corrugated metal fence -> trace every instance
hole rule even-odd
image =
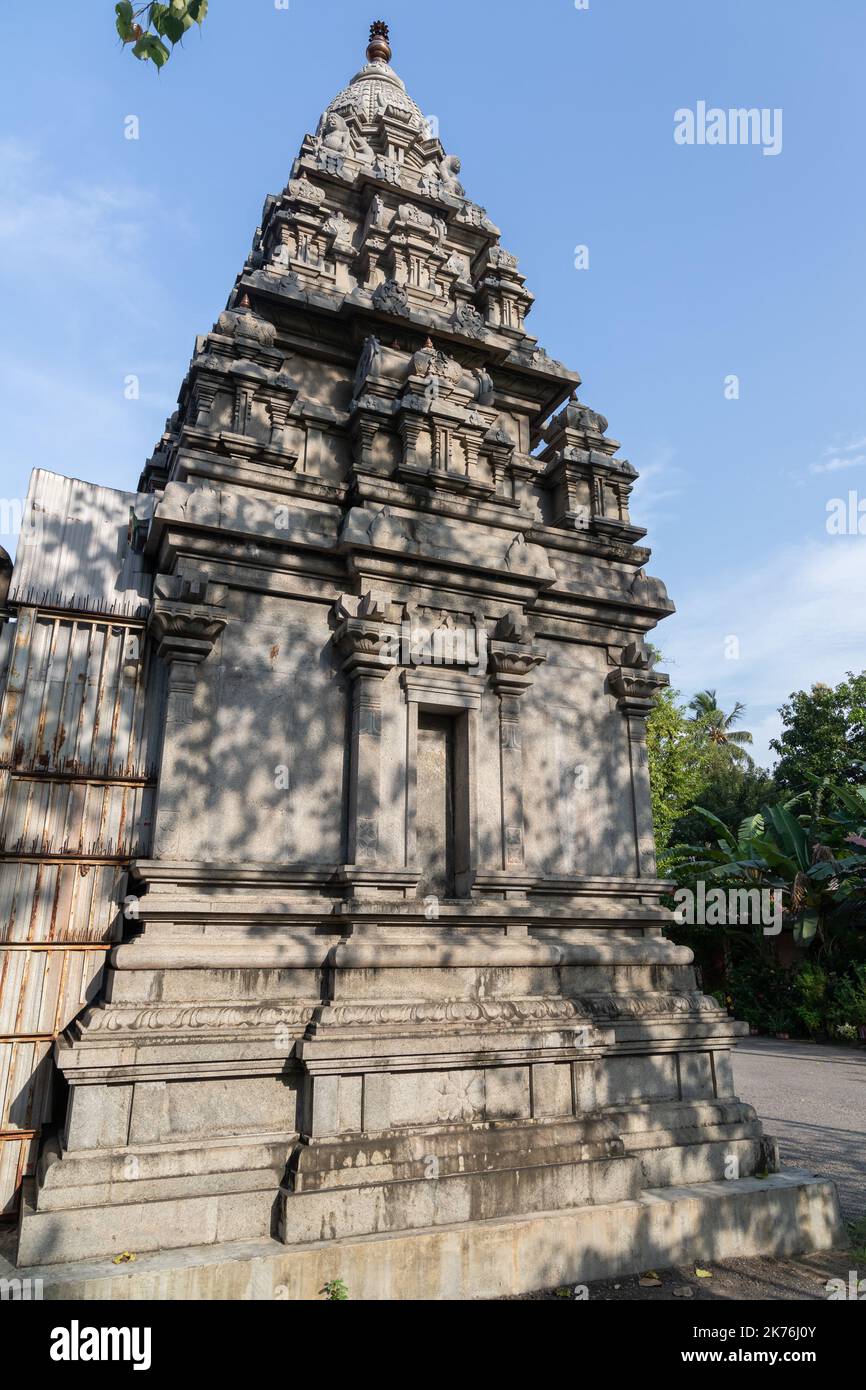
[[[22,605],[0,629],[0,1218],[14,1217],[21,1177],[31,1170],[40,1129],[52,1112],[52,1041],[99,991],[107,950],[120,937],[128,861],[149,854],[159,720],[151,717],[149,657],[144,642],[144,619]]]

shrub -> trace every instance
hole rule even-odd
[[[734,1015],[748,1022],[751,1026],[770,1033],[797,1032],[801,1022],[797,1010],[798,1000],[793,987],[793,976],[773,959],[762,953],[745,957],[731,967],[728,979],[729,991],[733,1001],[732,1007]]]
[[[815,1037],[827,1030],[827,1012],[831,983],[831,978],[822,966],[806,961],[796,972],[793,982],[795,992],[799,999],[796,1009],[798,1018],[810,1036]]]
[[[860,1027],[866,1025],[866,966],[853,964],[845,974],[836,979],[832,1000],[827,1012],[827,1022],[828,1030],[842,1036],[836,1030],[849,1027],[855,1030]]]

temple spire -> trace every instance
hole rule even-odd
[[[390,63],[392,51],[389,41],[389,27],[385,22],[378,20],[371,25],[370,32],[370,40],[366,55],[369,62],[380,61]]]

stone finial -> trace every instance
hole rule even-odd
[[[389,41],[389,26],[381,20],[377,20],[371,25],[370,34],[370,40],[366,55],[369,62],[380,61],[389,63],[393,54]]]
[[[655,653],[642,643],[632,641],[623,649],[621,663],[623,667],[636,670],[650,671],[655,663]]]
[[[507,613],[500,617],[496,625],[494,636],[497,641],[520,644],[527,644],[531,642],[532,638],[528,623],[524,614]]]

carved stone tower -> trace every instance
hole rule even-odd
[[[672,609],[628,509],[636,471],[618,456],[604,417],[577,400],[580,377],[549,357],[526,327],[533,297],[491,218],[465,194],[460,171],[391,67],[387,28],[376,23],[364,65],[305,139],[284,192],[267,199],[250,255],[214,328],[199,339],[173,415],[141,477],[138,538],[153,579],[148,698],[163,727],[151,856],[132,863],[125,939],[113,952],[103,995],[66,1030],[56,1054],[70,1092],[65,1122],[26,1193],[18,1259],[23,1266],[90,1262],[89,1279],[130,1277],[158,1296],[316,1295],[325,1278],[344,1277],[353,1296],[484,1296],[688,1258],[808,1247],[832,1238],[834,1207],[827,1186],[797,1178],[751,1179],[776,1165],[753,1111],[734,1096],[729,1047],[742,1028],[698,990],[690,952],[665,939],[651,823],[645,723],[659,685],[644,638]],[[134,1250],[139,1263],[118,1275],[108,1257]]]

